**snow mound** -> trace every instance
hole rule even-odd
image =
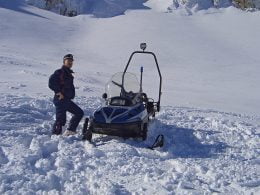
[[[0,133],[2,138],[0,142],[0,193],[17,194],[37,193],[94,194],[126,194],[130,193],[153,194],[157,193],[168,194],[173,192],[181,194],[200,193],[232,193],[239,194],[245,192],[256,192],[260,185],[258,168],[260,161],[258,153],[259,144],[258,140],[260,125],[256,125],[257,118],[229,113],[181,107],[165,107],[149,127],[148,139],[144,142],[130,139],[126,140],[114,137],[94,135],[94,145],[81,141],[80,135],[69,137],[50,136],[53,113],[53,108],[50,99],[36,99],[28,97],[10,96],[0,95],[0,108],[1,122]],[[75,100],[82,106],[87,104],[88,109],[84,112],[89,116],[98,106],[101,102],[95,98],[79,98]],[[165,135],[165,147],[155,150],[146,149],[159,133]]]

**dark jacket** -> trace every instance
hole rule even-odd
[[[75,88],[73,82],[74,78],[72,74],[73,72],[72,70],[64,66],[61,66],[63,67],[57,70],[50,76],[49,81],[49,88],[55,92],[55,94],[59,93],[60,92],[63,94],[66,99],[73,99],[75,96]]]

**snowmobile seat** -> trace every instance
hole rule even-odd
[[[124,97],[130,100],[131,102],[132,100],[132,105],[134,105],[141,102],[142,100],[142,93],[137,92],[139,93],[135,93],[131,91],[130,92],[124,93],[125,94],[121,97]]]
[[[110,100],[110,103],[109,104],[113,106],[132,106],[133,104],[133,102],[131,101],[132,100],[126,97],[116,96],[114,98],[113,96]]]

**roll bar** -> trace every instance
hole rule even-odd
[[[141,54],[152,55],[155,61],[155,62],[159,76],[160,80],[159,90],[159,94],[158,101],[156,103],[157,111],[160,111],[160,105],[161,97],[162,91],[161,93],[162,85],[162,78],[158,62],[156,55],[152,52],[145,51],[146,47],[146,43],[141,43],[140,46],[143,51],[134,51],[131,55],[128,61],[123,73],[122,84],[124,84],[124,77],[127,70],[134,55],[137,54]]]

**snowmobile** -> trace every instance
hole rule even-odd
[[[146,141],[148,129],[148,124],[153,117],[154,119],[156,112],[160,112],[160,107],[162,82],[162,78],[156,55],[152,52],[145,51],[146,47],[146,43],[141,43],[140,47],[142,51],[134,51],[131,55],[123,72],[114,74],[108,83],[107,83],[105,92],[102,97],[105,99],[105,105],[95,111],[92,117],[86,119],[84,124],[82,133],[83,135],[83,140],[92,141],[92,133],[117,136],[127,139],[128,138],[141,138]],[[146,93],[143,92],[142,82],[143,80],[143,67],[141,67],[140,73],[140,83],[135,74],[128,72],[127,71],[133,57],[135,54],[152,55],[159,75],[159,84],[158,101],[154,101],[152,98],[148,98]]]

